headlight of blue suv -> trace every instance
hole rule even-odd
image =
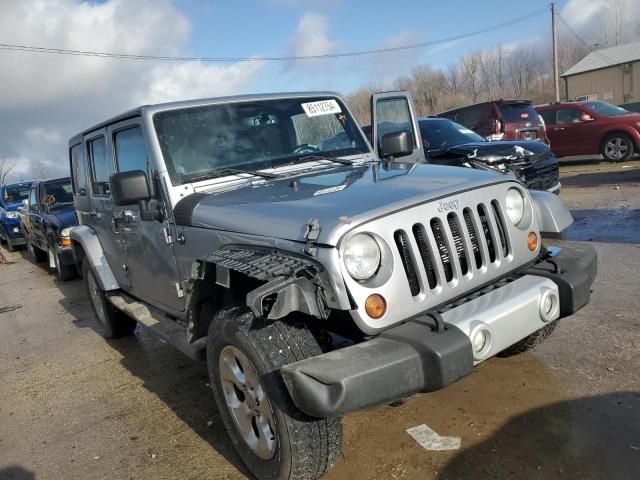
[[[72,227],[68,227],[63,229],[60,231],[60,236],[63,238],[69,238]]]
[[[522,219],[524,215],[525,203],[524,198],[520,190],[516,188],[509,188],[506,194],[505,207],[507,215],[514,226],[518,225]]]
[[[376,272],[380,266],[381,256],[380,248],[377,242],[371,235],[364,233],[360,233],[353,236],[346,241],[343,252],[343,260],[348,273],[356,280],[362,281],[371,278]]]
[[[13,219],[17,219],[18,217],[18,212],[14,211],[7,211],[6,213],[5,211],[6,218]]]

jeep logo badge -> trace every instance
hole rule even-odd
[[[442,213],[451,210],[457,210],[459,207],[459,200],[457,199],[453,199],[455,200],[441,201],[439,202],[438,211]]]

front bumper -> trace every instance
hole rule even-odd
[[[1,226],[3,235],[6,239],[10,239],[13,245],[20,245],[25,243],[24,235],[19,222],[15,221],[8,222],[4,221]]]
[[[495,355],[556,319],[573,313],[588,303],[590,290],[596,273],[596,253],[589,247],[571,246],[563,249],[553,257],[531,268],[518,278],[482,295],[472,295],[469,300],[445,310],[441,315],[445,329],[429,313],[386,331],[368,341],[284,366],[281,370],[285,383],[294,402],[304,413],[321,418],[341,415],[353,411],[391,402],[416,393],[438,390],[469,374],[475,365]],[[555,299],[554,310],[548,314],[542,312],[544,301],[552,293]],[[486,342],[481,349],[471,344],[481,330]]]
[[[554,155],[550,154],[545,158],[537,161],[529,165],[518,168],[514,171],[515,176],[529,189],[554,192],[559,190],[560,186],[559,173],[559,161]]]

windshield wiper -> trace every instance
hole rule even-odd
[[[280,178],[279,175],[270,173],[251,170],[235,169],[229,168],[217,170],[193,177],[188,178],[186,181],[191,182],[203,181],[204,180],[219,178],[230,175],[239,174],[249,174],[257,176],[264,178],[271,179]]]
[[[332,157],[314,154],[308,155],[296,158],[297,159],[292,160],[291,164],[299,163],[303,163],[308,161],[321,160],[327,160],[345,165],[352,165],[355,163],[349,160]]]

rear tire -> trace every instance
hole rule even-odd
[[[524,339],[499,353],[498,357],[507,357],[517,355],[531,350],[541,344],[545,339],[551,335],[557,326],[559,320],[555,320],[541,329],[526,337]]]
[[[269,321],[257,318],[245,306],[222,309],[211,322],[207,338],[207,363],[215,400],[222,420],[235,448],[252,474],[259,479],[300,479],[311,480],[319,478],[335,464],[340,453],[342,441],[342,427],[340,418],[317,419],[304,414],[293,403],[279,371],[281,366],[323,353],[314,337],[304,325],[294,325],[280,321]]]
[[[629,160],[634,155],[634,144],[631,138],[627,134],[621,133],[614,133],[608,135],[603,139],[601,147],[601,153],[605,159],[605,160],[613,162],[620,162]]]
[[[114,307],[105,297],[105,293],[100,286],[88,261],[85,259],[82,266],[84,283],[95,314],[98,320],[99,327],[99,333],[105,338],[118,338],[133,334],[136,327],[136,321],[119,310]]]

